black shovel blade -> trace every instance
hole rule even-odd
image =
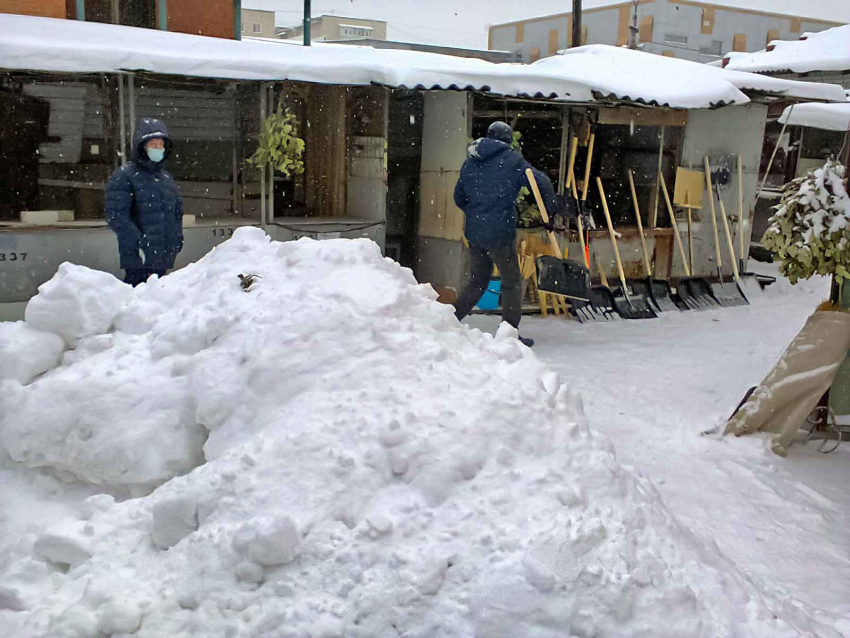
[[[721,307],[729,307],[740,306],[749,304],[748,300],[734,283],[730,282],[725,283],[721,280],[717,283],[711,283],[712,294]]]
[[[614,297],[615,307],[618,313],[625,319],[641,319],[656,318],[657,314],[653,309],[648,299],[644,296],[635,294],[634,288],[632,294],[628,294],[623,288],[617,287],[612,290]]]
[[[583,302],[571,299],[570,300],[574,314],[581,323],[617,321],[621,320],[621,316],[617,313],[614,303],[614,296],[610,289],[604,286],[592,286],[588,291],[588,302]]]
[[[682,300],[690,309],[701,310],[720,307],[717,301],[712,295],[711,288],[707,280],[701,277],[691,277],[678,280],[677,288],[678,293]]]
[[[564,296],[568,298],[587,302],[590,285],[590,274],[588,269],[577,261],[561,259],[548,255],[543,255],[536,258],[537,275],[538,279],[537,286],[540,291]]]
[[[681,311],[674,301],[672,290],[669,283],[665,280],[648,278],[644,279],[634,280],[630,282],[634,293],[648,299],[656,310],[663,312]]]

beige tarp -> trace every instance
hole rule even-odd
[[[788,347],[772,370],[737,412],[727,423],[724,433],[738,436],[759,431],[776,433],[772,446],[773,452],[786,457],[788,448],[800,427],[804,425],[809,414],[830,386],[840,365],[844,360],[850,345],[850,313],[819,310],[810,317],[803,328]]]

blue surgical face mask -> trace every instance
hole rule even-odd
[[[165,153],[165,149],[161,149],[148,147],[146,150],[147,155],[150,160],[155,163],[161,162],[164,158]]]

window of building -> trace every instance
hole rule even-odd
[[[253,33],[256,34],[260,34],[262,30],[260,24],[255,24],[257,23],[253,24]]]
[[[371,36],[372,28],[365,27],[347,26],[341,26],[340,28],[341,36],[344,37],[363,37],[363,38]]]
[[[717,40],[713,40],[709,46],[700,46],[700,54],[705,55],[717,56],[718,57],[722,55],[722,41]]]
[[[679,35],[671,34],[665,34],[664,39],[665,43],[681,45],[687,45],[688,41],[688,37]]]

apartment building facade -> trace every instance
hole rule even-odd
[[[797,16],[730,7],[692,0],[641,0],[637,6],[630,1],[582,11],[582,44],[603,44],[623,46],[629,43],[630,26],[637,26],[637,41],[642,51],[704,63],[719,60],[730,51],[749,52],[761,50],[772,40],[797,40],[802,33],[822,31],[842,23],[810,19]],[[523,62],[533,62],[572,45],[572,13],[559,14],[495,25],[490,28],[488,49],[513,51]]]
[[[322,15],[311,19],[311,40],[318,41],[335,41],[360,39],[387,40],[387,35],[386,29],[387,25],[386,21],[373,20],[331,15]],[[278,37],[285,39],[298,38],[303,37],[303,25],[278,29]]]
[[[243,8],[241,11],[241,32],[243,37],[252,37],[275,38],[275,11],[269,11]]]

